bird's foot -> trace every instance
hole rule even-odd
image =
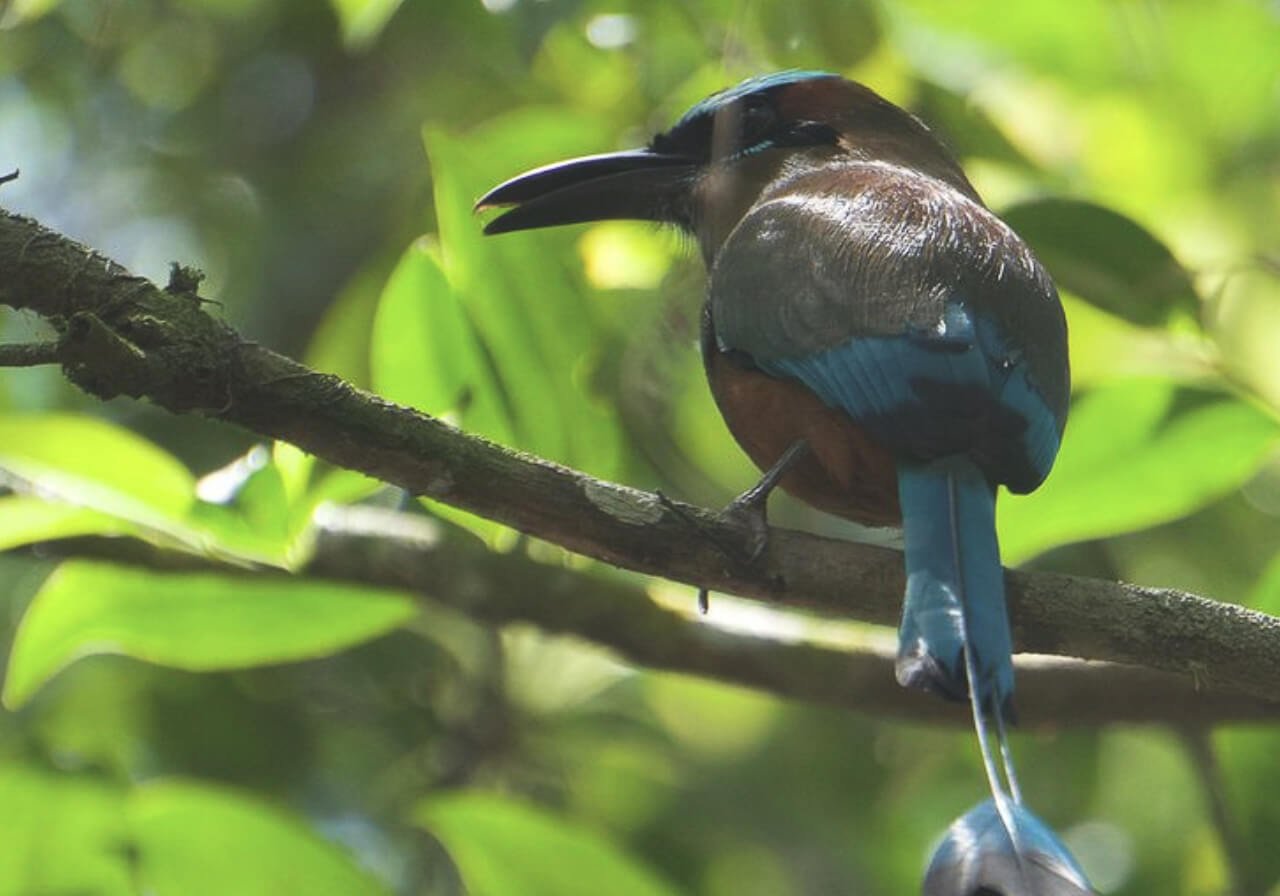
[[[736,545],[733,550],[727,550],[724,544],[716,542],[728,559],[745,568],[753,567],[763,554],[768,545],[769,531],[767,507],[769,497],[785,475],[804,455],[808,449],[807,441],[801,439],[793,443],[763,475],[757,483],[734,499],[717,514],[718,520],[744,533],[745,552]]]
[[[769,528],[767,513],[767,504],[768,492],[758,492],[754,487],[736,498],[719,511],[716,519],[743,532],[745,551],[738,549],[732,559],[744,566],[751,566],[762,556],[768,544]]]
[[[656,497],[663,507],[671,512],[691,529],[709,540],[722,555],[732,559],[734,555],[732,547],[714,534],[706,531],[703,523],[683,506],[669,498],[660,491],[656,491]],[[697,605],[700,614],[705,615],[709,612],[709,589],[705,586],[698,586]]]
[[[802,438],[790,445],[756,484],[729,503],[719,514],[720,519],[744,530],[746,534],[746,565],[752,565],[760,558],[768,544],[767,502],[770,495],[787,473],[808,452],[808,443]]]
[[[656,496],[663,505],[709,540],[724,557],[739,568],[750,569],[760,559],[768,545],[769,529],[767,515],[767,502],[770,495],[785,475],[808,450],[807,442],[801,439],[791,445],[755,485],[734,499],[717,514],[717,520],[743,532],[744,543],[734,543],[704,529],[695,518],[682,507],[659,492]],[[698,594],[698,610],[704,614],[709,610],[709,590],[700,586]]]

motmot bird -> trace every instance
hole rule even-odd
[[[985,206],[955,159],[921,121],[862,85],[828,73],[794,71],[753,78],[698,103],[644,148],[573,159],[532,170],[489,191],[476,207],[509,207],[484,228],[488,234],[623,217],[674,224],[695,238],[709,274],[700,345],[711,391],[731,433],[752,460],[786,491],[817,508],[864,524],[903,527],[907,580],[896,669],[900,683],[971,702],[997,807],[1021,809],[1003,732],[1014,690],[1011,640],[995,526],[996,486],[1028,493],[1046,478],[1058,450],[1067,414],[1069,383],[1065,319],[1053,282],[1026,244]],[[1016,841],[1021,816],[1012,811],[978,815],[1004,822],[1016,864],[1025,858]],[[985,731],[994,719],[1010,794],[1003,790]]]
[[[808,446],[779,480],[782,488],[817,508],[866,524],[903,526],[908,580],[897,674],[901,682],[962,700],[969,690],[964,655],[971,652],[980,704],[1007,710],[1013,691],[1011,645],[994,524],[995,485],[1027,493],[1045,478],[1057,452],[1066,416],[1069,387],[1065,319],[1052,281],[1024,242],[987,209],[947,148],[918,120],[860,84],[824,73],[788,72],[745,81],[698,104],[644,149],[574,159],[531,171],[488,192],[477,206],[515,206],[484,228],[490,234],[583,221],[630,217],[674,223],[696,238],[710,275],[701,342],[709,385],[730,430],[756,464],[768,470],[798,441]]]

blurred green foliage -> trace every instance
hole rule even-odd
[[[251,337],[494,439],[606,477],[715,506],[754,478],[710,405],[694,350],[701,272],[678,238],[627,222],[482,240],[470,203],[490,184],[539,163],[641,143],[695,100],[746,75],[789,66],[837,70],[920,112],[960,154],[980,191],[1033,242],[1059,280],[1070,319],[1076,402],[1058,469],[1039,494],[1002,502],[1002,539],[1010,562],[1188,589],[1276,612],[1280,605],[1280,351],[1280,10],[1261,0],[958,4],[944,0],[805,0],[784,4],[694,0],[334,0],[330,5],[274,0],[13,0],[0,4],[0,170],[23,169],[0,200],[156,279],[174,259],[199,266],[223,316]],[[307,522],[322,501],[398,500],[367,479],[203,420],[167,417],[138,402],[99,404],[73,391],[52,368],[0,375],[0,465],[15,492],[0,498],[1,602],[8,657],[0,735],[0,893],[682,893],[717,896],[915,892],[930,840],[982,794],[970,735],[800,706],[714,684],[622,668],[595,650],[518,628],[495,632],[441,610],[410,613],[402,597],[308,582],[267,585],[245,576],[154,574],[100,562],[57,565],[24,545],[86,533],[139,538],[244,564],[296,565],[308,551]],[[1104,893],[1225,893],[1232,873],[1258,892],[1280,892],[1278,737],[1268,729],[1218,731],[1214,738],[1240,843],[1225,850],[1189,755],[1170,732],[1025,730],[1014,744],[1035,809],[1063,833]],[[429,510],[537,563],[564,558],[453,510]],[[876,538],[778,498],[775,519],[821,531]],[[39,322],[4,310],[0,339],[40,339]]]

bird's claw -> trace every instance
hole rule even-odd
[[[658,492],[657,496],[662,505],[706,537],[726,559],[741,569],[749,570],[756,566],[768,547],[769,529],[767,514],[768,497],[783,477],[808,450],[807,443],[802,439],[792,444],[754,486],[741,494],[722,509],[716,516],[718,521],[738,530],[743,534],[743,544],[731,543],[702,528],[699,521],[680,505]],[[698,596],[699,611],[705,614],[708,609],[708,589],[700,586]]]
[[[745,554],[733,543],[720,537],[713,531],[706,530],[705,523],[682,506],[659,491],[656,495],[660,503],[668,510],[707,540],[727,559],[736,563],[751,562],[758,557],[763,548],[756,550],[750,546]],[[731,510],[741,499],[740,497],[716,514],[717,521],[723,522],[751,529],[753,525],[763,526],[763,534],[767,541],[767,522],[756,524],[738,521],[738,515],[741,511]],[[750,541],[754,536],[748,535]]]
[[[753,566],[763,555],[768,545],[769,535],[769,526],[767,516],[767,504],[768,492],[756,492],[752,490],[733,500],[717,514],[719,520],[742,531],[746,550],[731,558],[745,566]]]
[[[754,486],[737,497],[720,512],[719,518],[744,530],[747,550],[744,565],[750,567],[760,559],[768,545],[769,531],[767,512],[768,498],[786,474],[808,451],[807,441],[801,439],[792,444]]]

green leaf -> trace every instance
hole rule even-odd
[[[61,0],[14,0],[0,8],[0,31],[14,29],[20,26],[27,25],[44,16],[61,5]]]
[[[515,445],[553,459],[567,461],[567,433],[562,420],[561,389],[555,374],[568,368],[540,350],[538,332],[559,315],[556,311],[566,300],[561,273],[545,254],[541,258],[518,257],[521,246],[499,242],[506,237],[484,239],[480,232],[480,222],[472,215],[470,206],[478,192],[479,179],[468,171],[474,168],[475,147],[442,133],[431,133],[427,138],[443,251],[450,281],[459,291],[493,365],[515,424]],[[515,277],[536,283],[540,298],[530,304],[522,300],[521,290],[512,282]],[[555,344],[562,347],[566,331]]]
[[[1242,486],[1280,441],[1280,427],[1274,419],[1251,404],[1226,394],[1177,386],[1165,380],[1131,380],[1092,390],[1074,404],[1057,466],[1040,490],[1029,496],[1005,495],[999,509],[1000,540],[1005,562],[1012,566],[1057,545],[1133,531],[1183,517]]]
[[[138,789],[129,800],[129,815],[139,851],[140,890],[159,896],[329,896],[377,896],[390,892],[338,846],[321,838],[301,820],[268,805],[222,788],[172,780],[152,783]]]
[[[70,774],[55,774],[16,764],[0,767],[0,870],[0,896],[30,896],[34,894],[91,893],[97,896],[131,896],[136,893],[127,859],[127,829],[123,821],[123,795],[100,781]]]
[[[471,896],[596,896],[602,892],[615,896],[674,896],[675,890],[601,834],[566,821],[533,807],[486,794],[472,793],[432,800],[419,807],[415,819],[427,828],[446,846]]]
[[[390,399],[437,416],[448,417],[468,431],[510,446],[517,443],[510,415],[491,365],[482,352],[480,338],[471,322],[461,297],[451,286],[440,263],[438,248],[424,238],[414,242],[405,252],[382,292],[374,322],[370,358],[374,389]],[[421,499],[424,504],[467,527],[492,545],[506,529],[498,524]]]
[[[210,499],[196,503],[191,516],[192,523],[199,527],[205,551],[209,553],[223,552],[238,557],[288,568],[292,545],[309,523],[308,508],[304,506],[295,514],[281,473],[264,447],[256,446],[246,454],[200,481],[199,494]]]
[[[371,368],[374,388],[389,399],[437,416],[458,412],[468,430],[510,445],[513,440],[510,424],[492,374],[480,351],[479,343],[456,293],[450,286],[430,244],[420,239],[407,249],[382,292],[374,322],[371,352]]]
[[[74,561],[62,564],[47,580],[30,605],[16,633],[2,699],[11,709],[24,703],[49,678],[76,659],[93,654],[118,654],[177,668],[198,671],[237,668],[323,656],[390,631],[416,615],[412,598],[396,593],[330,583],[259,576],[245,578],[202,573],[160,573],[99,563]]]
[[[41,490],[66,501],[164,530],[181,521],[194,501],[194,479],[184,465],[157,446],[124,429],[94,418],[61,414],[0,416],[0,468],[37,485]]]
[[[1275,615],[1280,611],[1280,555],[1276,555],[1272,560],[1259,578],[1246,602],[1247,606]]]
[[[316,465],[316,457],[287,442],[277,441],[272,446],[272,464],[277,470],[289,504],[295,505],[301,502],[306,493],[307,488]]]
[[[69,504],[23,495],[0,496],[0,550],[45,541],[88,535],[118,535],[130,532],[132,528],[129,524],[89,509]]]
[[[348,48],[355,50],[364,50],[369,48],[377,39],[404,0],[330,0],[341,26],[344,42]]]
[[[303,358],[304,363],[318,371],[334,374],[361,388],[368,388],[370,383],[368,350],[369,342],[367,337],[370,332],[379,294],[386,276],[384,261],[365,265],[346,283],[319,320]]]
[[[945,142],[958,156],[986,158],[1025,170],[1035,170],[1035,164],[1016,146],[1012,143],[996,123],[973,101],[935,81],[921,78],[916,81],[917,95],[913,109]]]
[[[1160,326],[1178,311],[1196,317],[1201,303],[1188,273],[1164,244],[1134,221],[1114,211],[1086,201],[1048,197],[1021,203],[1002,211],[1001,217],[1030,244],[1059,285],[1102,309],[1141,326]]]
[[[313,506],[327,502],[339,504],[352,504],[392,487],[384,483],[358,471],[335,467],[324,471],[316,480],[307,495],[307,499]]]
[[[516,446],[599,475],[610,475],[615,469],[621,436],[613,411],[588,392],[600,349],[599,318],[579,277],[569,229],[486,238],[471,208],[476,196],[502,176],[508,176],[537,161],[562,157],[595,128],[567,110],[538,110],[507,116],[464,138],[433,130],[424,135],[432,167],[443,266],[453,289],[457,291],[493,371],[513,424]],[[506,158],[505,168],[494,169]]]
[[[801,4],[761,4],[751,10],[760,20],[756,25],[769,58],[782,67],[820,67],[835,70],[845,70],[855,66],[875,50],[882,37],[882,29],[874,6],[864,0],[833,0],[833,2],[813,2]]]

